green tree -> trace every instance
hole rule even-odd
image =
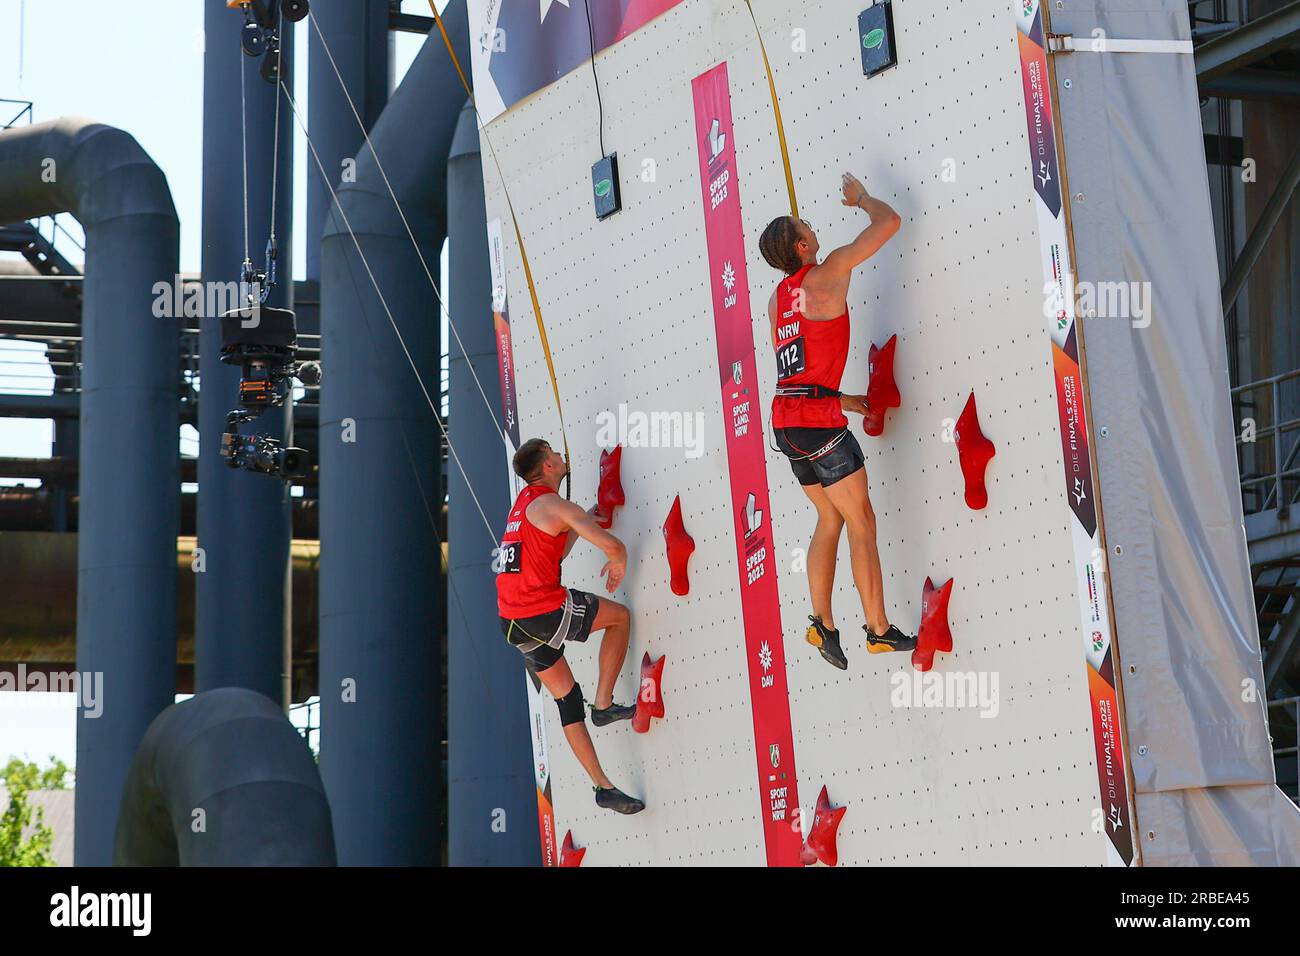
[[[53,830],[44,824],[44,809],[28,803],[28,794],[34,790],[64,789],[70,772],[65,763],[51,756],[51,765],[43,770],[36,764],[12,757],[0,773],[0,779],[7,792],[8,801],[0,820],[0,866],[56,866],[52,854]],[[24,839],[25,831],[30,834]]]

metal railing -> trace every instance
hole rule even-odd
[[[295,720],[295,727],[304,738],[313,754],[318,756],[320,744],[320,701],[318,697],[304,702],[290,705],[291,717],[295,714],[302,723],[301,727]]]
[[[1289,407],[1300,409],[1300,370],[1294,370],[1231,389],[1235,420],[1242,429],[1237,433],[1236,442],[1244,511],[1250,515],[1275,507],[1282,519],[1287,518],[1290,506],[1300,498],[1300,416],[1281,420],[1284,387],[1291,386]],[[1269,422],[1262,426],[1255,416],[1263,409]]]
[[[1296,735],[1300,734],[1300,695],[1268,702],[1267,707],[1270,712],[1275,708],[1285,713],[1287,708],[1291,708],[1293,738],[1300,740]],[[1288,747],[1274,746],[1273,753],[1275,766],[1280,770],[1279,759],[1284,758],[1289,758],[1293,761],[1300,757],[1297,746],[1293,745]],[[1290,798],[1300,806],[1300,778],[1293,782],[1296,789],[1294,795],[1289,794]],[[1279,776],[1278,782],[1286,793],[1285,787],[1289,782]],[[1271,729],[1274,722],[1270,716],[1269,724]]]
[[[6,129],[13,128],[25,115],[28,126],[33,122],[33,101],[0,98],[0,116],[8,117],[9,107],[17,106],[22,108],[11,118],[6,118],[1,128]]]
[[[1294,712],[1293,717],[1296,728],[1300,733],[1300,696],[1296,696],[1267,702],[1267,709],[1291,707]],[[1298,749],[1296,745],[1288,747],[1275,747],[1273,751],[1275,757],[1297,755]]]

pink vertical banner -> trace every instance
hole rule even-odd
[[[768,866],[799,866],[802,835],[794,810],[799,804],[775,563],[754,345],[727,68],[725,61],[692,81],[720,379],[744,630],[766,855]]]

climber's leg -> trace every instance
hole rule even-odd
[[[630,612],[625,605],[597,596],[598,608],[591,631],[604,631],[600,647],[598,684],[595,697],[595,710],[604,710],[610,707],[613,701],[614,686],[625,660],[630,636]]]
[[[885,608],[882,573],[876,537],[877,532],[876,519],[869,497],[865,467],[826,487],[826,494],[844,520],[847,530],[853,576],[859,593],[867,623],[874,634],[885,634],[890,627]]]
[[[613,788],[612,783],[602,769],[585,723],[581,718],[582,699],[577,700],[578,707],[575,711],[569,703],[571,694],[581,692],[566,661],[561,657],[550,667],[536,672],[538,677],[561,709],[561,718],[565,735],[570,747],[596,787],[604,789]]]
[[[835,630],[832,608],[832,597],[840,536],[845,522],[824,488],[818,484],[801,486],[817,510],[817,521],[807,555],[807,571],[811,601],[814,615],[818,617],[828,629]]]

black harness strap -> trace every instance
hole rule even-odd
[[[824,398],[841,398],[841,392],[821,385],[809,384],[811,385],[800,385],[778,386],[775,393],[777,397],[794,397],[819,399]]]

